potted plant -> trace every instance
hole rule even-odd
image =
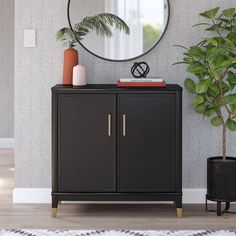
[[[74,66],[78,65],[78,51],[75,47],[79,41],[83,40],[85,36],[89,34],[91,31],[95,31],[99,35],[104,35],[110,37],[112,36],[112,27],[114,27],[118,30],[123,31],[127,34],[131,33],[128,26],[121,18],[113,14],[107,13],[103,13],[90,17],[86,17],[80,22],[75,25],[73,29],[67,28],[63,28],[58,31],[56,35],[56,40],[63,42],[64,47],[65,46],[69,48],[65,50],[64,57],[63,83],[63,84],[68,85],[72,85],[72,75]]]
[[[227,156],[227,130],[232,131],[236,131],[236,94],[235,92],[236,80],[236,13],[235,8],[226,9],[222,11],[218,7],[199,14],[208,21],[194,26],[206,26],[206,30],[211,32],[212,37],[202,39],[202,41],[196,45],[189,48],[181,46],[185,49],[183,61],[178,63],[183,63],[188,64],[187,71],[192,74],[195,79],[189,78],[185,79],[185,88],[191,93],[195,95],[192,102],[192,107],[196,112],[201,114],[205,117],[210,117],[210,121],[213,126],[222,128],[222,153],[220,156],[207,158],[207,200],[217,201],[217,214],[221,216],[221,202],[227,202],[227,211],[231,202],[236,200],[236,158]]]

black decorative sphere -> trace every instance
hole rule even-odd
[[[150,68],[148,64],[145,62],[135,62],[132,68],[131,69],[131,73],[134,77],[135,78],[146,78],[149,72],[150,72]]]

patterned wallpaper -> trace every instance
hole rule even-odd
[[[56,30],[67,24],[66,17],[66,10],[67,0],[16,0],[16,37],[15,50],[16,54],[15,67],[15,101],[16,171],[16,188],[43,188],[50,187],[51,181],[51,94],[50,87],[62,81],[62,65],[63,49],[60,44],[56,43],[54,37]],[[200,37],[204,37],[202,30],[197,28],[192,28],[192,25],[201,21],[197,13],[207,10],[212,7],[218,6],[227,7],[235,5],[235,0],[170,0],[171,10],[170,24],[164,38],[152,52],[140,59],[148,62],[151,67],[151,76],[160,76],[170,83],[178,83],[182,86],[184,80],[188,75],[185,66],[171,66],[175,62],[181,60],[181,50],[172,46],[176,44],[190,45],[198,41]],[[184,92],[183,103],[183,180],[185,188],[200,188],[206,185],[206,158],[221,153],[221,130],[213,128],[205,121],[190,108],[190,95]],[[134,62],[116,63],[108,62],[94,57],[79,47],[80,63],[86,66],[88,71],[88,79],[90,83],[114,83],[122,76],[129,76],[130,67]],[[29,49],[23,47],[23,32],[24,28],[35,28],[37,32],[37,47]],[[236,155],[235,134],[228,134],[228,140],[229,146],[228,155]]]
[[[0,0],[0,138],[13,138],[14,136],[14,75],[14,0]]]

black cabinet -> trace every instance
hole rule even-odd
[[[118,88],[114,85],[89,85],[83,88],[58,85],[52,88],[52,133],[52,206],[53,216],[56,216],[58,201],[172,201],[176,204],[178,215],[182,215],[182,88],[177,85],[169,85],[165,88]]]
[[[118,164],[118,169],[119,183],[118,190],[122,192],[176,192],[175,179],[175,149],[176,141],[175,120],[176,116],[175,112],[176,102],[176,98],[174,94],[145,94],[135,95],[119,95],[118,110],[120,125],[119,131]]]
[[[59,113],[58,126],[60,133],[58,137],[59,146],[58,163],[58,192],[115,192],[116,188],[116,132],[116,95],[107,95],[81,94],[75,95],[59,95]],[[113,133],[108,135],[108,132],[112,132]]]

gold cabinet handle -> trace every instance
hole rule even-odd
[[[123,135],[125,138],[126,134],[126,114],[123,114]]]
[[[112,134],[112,126],[111,128],[112,124],[112,115],[110,114],[108,114],[108,136],[110,137]]]

